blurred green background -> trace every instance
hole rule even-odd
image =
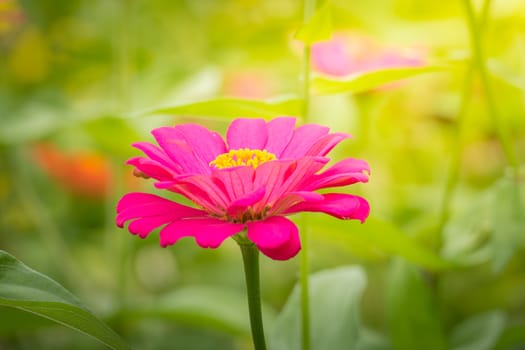
[[[302,2],[293,0],[168,1],[0,0],[0,248],[65,286],[136,349],[251,349],[240,252],[231,240],[215,251],[198,248],[190,238],[167,249],[160,248],[155,233],[143,241],[114,226],[115,203],[126,191],[153,191],[150,182],[135,178],[124,160],[139,153],[129,145],[134,141],[152,140],[151,128],[185,122],[197,122],[223,132],[234,117],[264,115],[265,108],[241,109],[239,102],[213,98],[225,97],[271,101],[274,114],[298,114],[301,89],[302,44],[292,37],[302,22]],[[461,2],[402,0],[360,1],[331,0],[333,31],[360,38],[378,50],[401,51],[415,47],[423,54],[422,64],[437,69],[400,82],[363,89],[357,93],[313,91],[308,121],[329,125],[334,131],[349,132],[354,136],[333,151],[334,160],[350,157],[368,160],[372,169],[370,182],[347,189],[368,199],[373,210],[367,224],[340,221],[314,214],[298,221],[311,240],[311,272],[349,265],[359,266],[367,279],[355,308],[358,349],[525,349],[525,175],[510,171],[496,126],[503,125],[520,165],[525,161],[525,2],[517,0],[474,2],[478,15],[488,73],[499,120],[495,123],[487,106],[487,92],[471,64],[468,28]],[[82,334],[22,311],[0,306],[0,349],[101,349],[105,346]],[[279,263],[262,257],[262,290],[269,332],[298,278],[299,258]],[[366,62],[371,47],[357,45],[352,49]],[[163,106],[183,106],[164,113],[142,113]],[[200,107],[190,103],[205,100],[216,101]]]

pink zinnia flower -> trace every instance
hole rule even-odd
[[[420,47],[387,47],[379,44],[370,37],[356,33],[337,33],[331,40],[315,43],[312,47],[312,64],[316,71],[328,75],[339,77],[343,77],[352,74],[390,68],[415,67],[426,65],[426,52]]]
[[[137,174],[156,179],[155,187],[168,190],[184,196],[196,204],[195,209],[152,194],[142,193],[128,193],[118,202],[116,224],[121,227],[129,220],[129,232],[144,238],[154,229],[163,226],[160,232],[160,244],[165,247],[173,244],[183,237],[193,236],[200,247],[216,248],[228,237],[241,233],[236,239],[248,240],[254,243],[262,253],[273,259],[284,260],[291,258],[297,254],[301,246],[297,226],[286,216],[299,212],[323,212],[341,219],[357,219],[363,222],[369,214],[369,206],[366,200],[358,196],[340,193],[316,193],[320,189],[343,186],[368,181],[369,166],[365,161],[348,158],[322,170],[329,161],[326,155],[334,146],[350,136],[342,133],[330,133],[327,127],[309,124],[295,128],[295,118],[281,117],[267,122],[262,119],[235,119],[228,128],[225,142],[219,134],[199,125],[187,124],[155,129],[152,133],[160,147],[144,142],[132,144],[147,156],[130,159],[127,163],[134,166]]]

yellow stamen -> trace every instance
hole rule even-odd
[[[218,169],[228,168],[238,166],[251,166],[256,169],[260,164],[273,160],[277,159],[275,155],[265,150],[254,150],[247,148],[243,148],[245,149],[231,150],[227,153],[224,153],[217,156],[216,159],[209,163],[210,166],[213,166]]]

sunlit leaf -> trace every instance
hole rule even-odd
[[[339,93],[358,93],[368,91],[382,86],[386,84],[395,82],[404,79],[428,73],[442,71],[446,69],[444,66],[426,66],[422,67],[389,68],[354,74],[349,76],[344,79],[331,79],[319,76],[313,79],[312,86],[314,93],[321,95]]]
[[[113,349],[129,349],[126,343],[111,329],[78,301],[78,299],[60,285],[45,275],[31,269],[4,251],[0,251],[0,306],[12,307],[44,317],[89,335]]]
[[[344,221],[325,216],[317,216],[317,217],[309,219],[308,223],[312,228],[312,232],[319,239],[336,244],[340,247],[347,249],[351,252],[360,256],[378,257],[382,255],[396,255],[421,266],[434,270],[452,268],[457,265],[450,261],[445,260],[424,247],[398,228],[392,224],[374,217],[369,217],[365,223],[361,224],[356,221]]]
[[[295,34],[294,38],[302,41],[307,44],[330,39],[332,32],[332,28],[331,5],[329,0],[326,0],[314,13],[306,23],[301,26]]]
[[[416,350],[420,349],[433,350],[443,350],[448,349],[436,302],[435,296],[419,271],[413,266],[401,260],[397,260],[392,268],[388,286],[387,301],[387,315],[393,350]]]
[[[360,326],[359,311],[359,302],[366,283],[366,275],[360,267],[341,267],[335,269],[318,272],[310,276],[311,343],[311,350],[338,349],[353,349],[358,342]],[[301,328],[300,287],[296,285],[281,313],[278,317],[269,336],[270,350],[301,350]]]
[[[506,318],[504,313],[500,311],[494,311],[474,316],[468,319],[453,329],[451,336],[450,342],[452,350],[489,350],[493,349],[504,329],[506,321]]]
[[[136,308],[130,307],[117,316],[127,320],[131,317],[141,319],[146,317],[167,319],[182,324],[200,327],[204,326],[235,335],[250,336],[249,317],[246,296],[242,292],[209,286],[189,286],[177,290],[162,297],[157,301]],[[274,317],[274,311],[265,305],[263,315],[265,322],[271,323]]]
[[[271,101],[253,100],[233,98],[219,98],[209,100],[173,106],[158,107],[132,114],[135,115],[142,115],[159,114],[180,115],[204,116],[234,118],[237,117],[256,117],[269,118],[286,115],[294,116],[299,114],[300,108],[300,100],[294,98]]]

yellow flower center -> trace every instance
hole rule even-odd
[[[228,168],[238,166],[251,166],[256,169],[260,164],[273,160],[277,159],[275,155],[265,150],[254,150],[247,148],[243,148],[245,149],[231,150],[227,153],[224,153],[217,156],[216,159],[209,163],[210,166],[213,166],[218,169]]]

